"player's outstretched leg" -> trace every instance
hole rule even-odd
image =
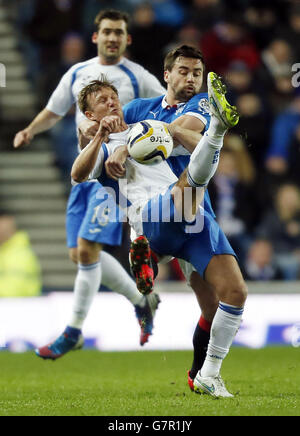
[[[140,345],[143,346],[149,340],[149,336],[152,335],[153,326],[153,322],[160,300],[159,296],[155,293],[151,293],[151,294],[143,297],[144,299],[143,305],[135,305],[135,311],[136,315],[141,328]]]
[[[72,327],[67,327],[63,333],[52,343],[43,347],[41,347],[35,350],[36,355],[46,360],[55,360],[61,357],[70,351],[74,351],[82,348],[84,344],[84,340],[80,330]]]
[[[230,105],[226,99],[226,88],[219,77],[214,73],[209,73],[207,83],[208,87],[209,103],[211,115],[210,126],[191,155],[191,159],[188,168],[188,182],[191,187],[205,187],[216,172],[218,166],[219,158],[223,142],[224,136],[228,129],[233,127],[239,122],[239,116],[236,107]]]
[[[136,285],[139,291],[144,295],[148,295],[153,291],[154,283],[155,276],[157,272],[157,266],[156,262],[153,258],[153,254],[150,248],[149,242],[146,237],[142,235],[136,238],[131,244],[130,252],[129,257],[129,261],[131,269],[136,281]]]

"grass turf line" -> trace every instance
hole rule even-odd
[[[214,399],[205,395],[197,395],[188,390],[186,373],[191,363],[192,355],[191,351],[172,351],[105,353],[87,350],[69,354],[55,362],[39,360],[33,353],[13,354],[6,352],[0,352],[1,377],[0,382],[0,416],[93,416],[256,416],[300,416],[300,367],[299,350],[291,347],[270,347],[260,350],[256,350],[234,347],[224,362],[222,374],[228,388],[236,397],[232,399]]]

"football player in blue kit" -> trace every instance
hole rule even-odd
[[[164,64],[165,78],[167,85],[167,94],[159,97],[144,99],[136,99],[123,107],[124,119],[129,124],[144,120],[154,119],[180,126],[203,134],[208,128],[210,121],[209,104],[207,92],[200,93],[203,84],[204,64],[202,53],[193,47],[189,46],[181,46],[167,53]],[[194,389],[193,381],[198,371],[202,366],[206,356],[206,352],[209,341],[212,320],[218,307],[218,299],[215,291],[199,274],[191,264],[179,258],[179,263],[188,283],[194,290],[201,309],[201,315],[193,336],[194,357],[191,369],[188,373],[188,381],[190,388]],[[138,287],[142,293],[151,292],[153,288],[154,268],[157,273],[157,256],[151,251],[145,238],[141,236],[132,242],[130,253],[130,261]],[[187,150],[182,147],[178,147],[175,152],[166,160],[178,178],[186,168],[190,160],[190,153],[193,149]],[[119,155],[120,150],[106,160],[106,168],[107,174],[114,178],[123,174],[123,170]],[[207,190],[205,190],[204,207],[206,211],[215,217]]]
[[[149,167],[140,164],[129,158],[127,148],[124,144],[127,140],[128,130],[120,107],[115,100],[115,117],[103,117],[97,98],[105,91],[113,100],[118,92],[107,83],[94,82],[83,90],[82,94],[88,105],[88,110],[85,115],[99,122],[99,129],[94,138],[80,154],[73,165],[72,176],[75,181],[80,183],[91,177],[104,181],[108,171],[104,161],[116,151],[123,153],[127,183],[126,187],[119,181],[119,189],[129,202],[128,215],[129,221],[138,235],[144,235],[149,239],[151,246],[158,254],[177,257],[191,263],[204,280],[216,291],[220,302],[212,323],[211,335],[205,360],[202,367],[197,373],[192,385],[196,391],[205,392],[215,397],[232,397],[226,388],[220,374],[222,363],[228,352],[241,322],[247,290],[233,251],[225,236],[212,215],[200,206],[201,202],[196,194],[199,190],[204,195],[204,190],[216,170],[224,136],[227,130],[238,123],[238,116],[234,107],[230,106],[225,97],[226,92],[221,81],[213,72],[208,75],[208,91],[211,116],[210,125],[201,140],[190,131],[174,124],[168,125],[174,139],[188,148],[195,147],[186,170],[178,178],[166,160],[160,164]],[[167,222],[163,219],[154,222],[147,219],[152,210],[163,210],[169,208],[171,220]],[[188,211],[183,210],[183,200],[186,187],[193,188],[193,199]],[[187,231],[193,222],[199,219],[204,223],[204,227],[193,232]],[[107,133],[114,134],[114,141]],[[119,145],[117,141],[115,135],[119,135]],[[176,219],[179,215],[184,217],[180,220]],[[141,186],[145,189],[141,196]]]
[[[53,343],[37,349],[36,354],[42,358],[55,360],[71,350],[81,348],[83,344],[82,327],[94,298],[101,284],[126,297],[134,306],[136,315],[141,328],[140,345],[145,344],[152,333],[153,320],[160,298],[156,295],[141,298],[134,282],[117,260],[102,249],[105,244],[115,246],[121,244],[122,234],[122,223],[110,220],[109,210],[104,210],[101,217],[97,212],[102,205],[96,197],[100,183],[91,181],[84,184],[73,186],[68,203],[66,225],[68,246],[71,260],[79,266],[74,286],[74,300],[72,314],[65,330]],[[165,89],[156,78],[141,66],[124,57],[125,50],[131,42],[131,37],[128,31],[129,16],[124,12],[112,10],[104,10],[99,13],[95,20],[96,29],[92,37],[93,43],[97,45],[98,53],[96,57],[75,65],[68,70],[53,93],[45,109],[41,111],[28,127],[16,134],[13,147],[18,148],[30,143],[34,136],[53,127],[69,110],[77,100],[78,94],[91,80],[101,78],[104,73],[118,89],[121,101],[123,105],[138,97],[151,97],[163,94]],[[84,134],[88,137],[95,134],[93,124],[87,121],[83,123],[85,127]],[[76,104],[76,124],[83,122],[85,118]]]

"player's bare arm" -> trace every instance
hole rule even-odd
[[[171,123],[168,127],[173,138],[174,143],[174,147],[179,145],[183,145],[191,154],[202,137],[202,133],[205,127],[204,123],[196,117],[189,115],[182,115]],[[188,130],[190,132],[190,136],[186,135]]]
[[[180,123],[173,122],[167,126],[173,138],[174,144],[174,146],[182,145],[185,148],[191,153],[192,153],[201,139],[202,138],[202,134],[197,131],[193,130],[189,129],[191,128],[182,127]]]
[[[129,155],[126,144],[125,146],[121,146],[106,160],[105,164],[106,174],[111,178],[115,180],[124,177],[126,171],[125,170],[125,164],[126,160]]]
[[[19,148],[26,145],[29,145],[33,138],[38,134],[48,130],[52,128],[56,123],[62,119],[62,117],[52,112],[45,108],[37,115],[30,125],[23,130],[17,133],[14,139],[14,143],[13,144],[14,148]]]

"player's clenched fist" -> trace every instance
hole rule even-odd
[[[111,115],[112,116],[107,116],[105,117],[101,120],[99,130],[103,132],[103,131],[107,131],[109,133],[114,133],[118,131],[119,131],[120,127],[122,122],[119,116]]]
[[[16,134],[13,144],[14,148],[19,148],[25,145],[27,145],[32,141],[33,137],[33,136],[29,130],[28,129],[24,129]]]

